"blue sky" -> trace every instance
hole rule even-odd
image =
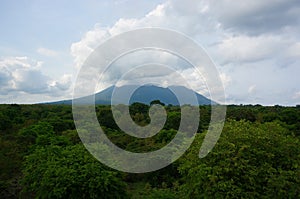
[[[225,87],[226,98],[228,103],[246,103],[271,105],[274,104],[291,105],[300,104],[300,56],[300,2],[296,0],[267,0],[263,1],[255,0],[238,1],[230,0],[192,1],[164,0],[156,1],[137,0],[101,1],[92,0],[84,1],[48,1],[44,0],[12,1],[5,0],[0,2],[0,103],[32,103],[44,101],[50,101],[72,97],[73,83],[80,66],[92,50],[105,40],[113,36],[129,30],[146,27],[158,27],[172,29],[186,34],[204,47],[217,66]],[[195,81],[195,87],[200,87]]]
[[[155,8],[160,1],[142,1],[134,0],[129,2],[125,1],[109,1],[111,0],[101,1],[92,0],[84,1],[62,1],[58,0],[50,1],[43,0],[29,1],[24,1],[2,1],[0,8],[0,21],[1,27],[0,53],[1,57],[16,56],[27,56],[35,59],[44,61],[47,66],[45,70],[49,75],[62,74],[72,69],[72,62],[73,58],[70,54],[70,47],[73,42],[80,40],[84,34],[98,23],[105,27],[114,24],[120,17],[140,17]],[[59,53],[60,57],[45,56],[46,53],[37,53],[39,48],[45,48]]]

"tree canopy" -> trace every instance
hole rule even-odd
[[[0,105],[0,198],[171,198],[300,198],[300,111],[299,106],[293,107],[249,105],[231,105],[227,107],[227,115],[223,131],[215,147],[205,158],[199,159],[199,150],[208,129],[210,121],[211,106],[199,106],[200,118],[198,132],[192,145],[182,157],[167,167],[154,172],[139,174],[123,173],[107,167],[93,157],[83,146],[75,128],[72,113],[72,107],[68,105]],[[166,122],[162,129],[155,135],[145,139],[128,135],[119,128],[112,113],[112,106],[96,106],[96,113],[99,123],[109,139],[116,145],[125,150],[138,153],[154,151],[166,146],[176,135],[181,121],[181,109],[185,107],[166,105],[154,101],[151,105],[160,104],[166,109]],[[127,120],[133,120],[136,125],[145,126],[150,123],[149,110],[151,106],[140,103],[134,103],[130,106],[118,105],[122,110],[128,108],[131,117],[125,119],[121,122],[126,124]],[[92,143],[94,139],[87,128],[84,134]],[[117,111],[116,116],[121,116]]]

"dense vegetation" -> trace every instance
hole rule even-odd
[[[227,107],[227,115],[224,128],[216,147],[204,158],[199,160],[198,153],[210,120],[210,106],[200,106],[200,113],[201,117],[197,136],[190,149],[177,161],[165,168],[154,172],[142,174],[132,174],[120,172],[109,168],[97,161],[82,145],[75,128],[72,115],[72,107],[67,105],[13,105],[0,105],[0,198],[7,198],[272,198],[300,198],[300,107],[286,107],[278,106],[266,107],[258,105],[237,106],[233,105]],[[167,113],[167,120],[163,130],[153,137],[145,139],[138,139],[123,133],[114,122],[110,106],[97,106],[96,110],[99,122],[103,127],[108,137],[117,145],[129,151],[140,152],[153,151],[166,145],[174,136],[180,122],[180,106],[165,106]],[[134,103],[130,108],[130,113],[134,121],[141,126],[147,125],[151,121],[148,115],[149,105]]]

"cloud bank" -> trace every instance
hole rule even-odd
[[[130,14],[126,16],[140,16],[135,18],[118,18],[109,16],[109,12],[105,13],[105,19],[109,21],[99,21],[90,29],[74,31],[74,35],[68,35],[60,34],[56,41],[47,44],[51,49],[42,47],[43,41],[36,41],[36,37],[27,39],[33,42],[32,47],[35,52],[16,52],[12,43],[7,50],[7,46],[1,47],[3,53],[0,58],[0,103],[26,103],[46,101],[68,98],[72,96],[72,80],[76,75],[66,75],[76,73],[91,52],[104,41],[118,34],[139,28],[152,27],[166,28],[184,33],[201,45],[212,59],[220,72],[220,76],[224,84],[228,103],[244,104],[248,103],[270,105],[276,104],[289,105],[300,104],[299,92],[300,78],[299,80],[300,69],[300,0],[246,0],[242,1],[228,0],[188,0],[184,1],[174,0],[166,0],[144,15],[145,16]],[[185,66],[183,61],[167,53],[160,54],[139,52],[120,59],[116,64],[115,68],[121,67],[121,70],[112,70],[103,77],[102,89],[114,82],[118,76],[135,64],[150,61],[163,64],[176,65],[180,67],[180,73],[191,81],[192,88],[209,97],[207,89],[190,68]],[[50,67],[60,61],[62,62],[61,67],[68,65],[61,73],[55,73],[55,69]],[[166,86],[173,83],[174,76],[170,75],[168,77],[160,80],[161,84]],[[70,44],[64,47],[60,46],[59,40],[70,40]],[[115,6],[122,6],[127,8],[130,0]],[[103,4],[97,2],[92,9],[95,9]],[[73,65],[75,71],[65,71]],[[52,77],[51,75],[65,74],[60,77]],[[68,59],[73,59],[74,63],[67,63]],[[141,7],[149,4],[140,3]],[[58,13],[63,17],[65,13]],[[140,10],[150,10],[144,8]]]
[[[78,68],[82,65],[87,56],[100,44],[108,38],[124,31],[146,27],[159,27],[171,29],[182,32],[195,40],[205,48],[218,67],[225,85],[228,103],[293,104],[300,103],[299,99],[295,95],[299,90],[300,81],[297,74],[300,74],[300,47],[299,42],[300,38],[300,2],[296,0],[277,0],[255,1],[250,0],[240,1],[227,0],[197,1],[189,0],[184,2],[173,0],[159,5],[153,10],[141,18],[120,19],[110,27],[105,27],[100,24],[95,24],[94,28],[85,33],[80,41],[72,43],[71,53]],[[200,87],[195,80],[194,87],[197,91],[201,91]],[[157,57],[157,62],[164,61]]]
[[[71,83],[71,76],[67,75],[62,76],[59,80],[55,80],[46,75],[41,72],[42,62],[33,60],[27,57],[8,57],[0,59],[0,81],[1,85],[0,90],[0,97],[7,100],[8,94],[10,95],[9,99],[10,103],[14,103],[16,101],[20,98],[24,97],[23,99],[24,103],[29,102],[33,99],[24,96],[33,95],[38,95],[45,99],[51,99],[47,97],[61,96],[65,92],[70,89]]]

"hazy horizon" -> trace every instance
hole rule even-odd
[[[32,103],[1,103],[3,104],[7,104],[7,105],[11,104],[26,105],[43,104],[45,104],[62,101],[72,100],[72,96],[71,98],[60,99],[51,101],[43,101]],[[271,106],[277,106],[277,105],[285,107],[293,107],[298,105],[300,104],[291,105],[273,104],[262,104],[256,103],[250,104],[252,103],[247,104],[243,104],[231,103],[226,102],[225,104],[219,104],[222,105],[251,105],[256,106],[254,105]],[[107,90],[108,89],[112,87],[120,87],[134,85],[132,84],[128,84],[119,86],[113,85],[111,85],[103,89],[96,91],[94,94],[100,93]],[[155,86],[163,88],[166,88],[174,86],[182,86],[180,85],[175,85],[165,86],[157,85],[149,83],[150,84],[141,85],[143,86],[147,85],[148,86]],[[210,99],[209,96],[205,96],[200,93],[196,92],[199,94],[209,99]]]

